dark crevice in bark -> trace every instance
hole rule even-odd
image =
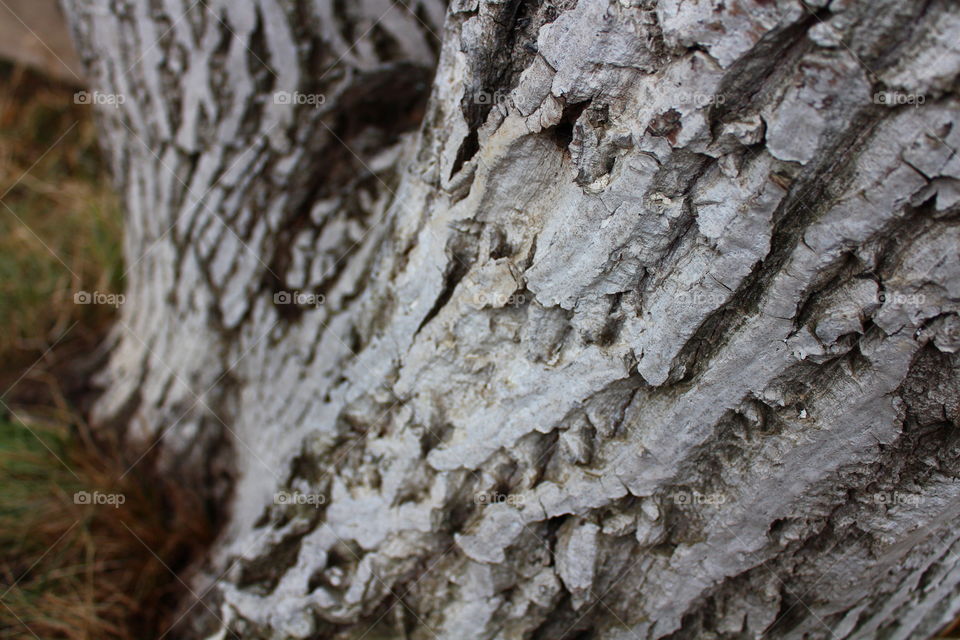
[[[247,66],[257,92],[262,95],[270,93],[276,82],[276,75],[274,70],[269,66],[271,58],[266,40],[265,27],[259,5],[255,5],[255,26],[248,42],[246,42]],[[228,21],[224,18],[220,18],[224,22]],[[198,43],[202,36],[198,36]],[[231,34],[232,38],[236,36]]]
[[[582,114],[591,104],[591,100],[582,101],[570,104],[565,104],[559,121],[557,124],[544,130],[543,133],[551,137],[560,149],[568,151],[574,137],[574,126]]]
[[[474,157],[479,148],[479,141],[478,128],[472,128],[464,139],[459,148],[449,177],[451,179],[460,171],[465,163]]]
[[[442,43],[439,34],[442,30],[442,25],[433,24],[425,8],[422,4],[417,4],[416,8],[413,12],[417,20],[424,29],[424,38],[435,59],[439,59],[441,47]]]
[[[792,254],[807,228],[831,208],[856,170],[856,158],[877,127],[881,113],[873,109],[867,109],[854,117],[849,127],[820,156],[820,165],[809,167],[792,182],[786,195],[773,215],[773,227],[768,254],[744,280],[731,299],[709,315],[675,358],[670,378],[683,388],[688,388],[698,376],[709,368],[712,358],[723,347],[725,337],[733,335],[733,329],[748,316],[757,313],[763,295]]]
[[[315,71],[305,78],[305,92],[321,92],[320,85],[327,70],[328,62],[333,62],[336,58],[319,34],[322,33],[323,26],[313,8],[309,3],[294,2],[288,7],[281,7],[287,14],[287,25],[290,29],[295,41],[304,44],[299,48],[298,55],[300,68]]]
[[[381,60],[394,60],[402,58],[403,52],[400,44],[381,24],[377,23],[371,29],[367,36],[375,50],[377,57]]]
[[[301,542],[307,531],[299,531],[287,535],[269,549],[267,553],[250,560],[240,560],[240,573],[236,583],[238,588],[252,590],[264,595],[273,591],[286,571],[290,569],[295,563],[300,550]]]
[[[892,3],[885,6],[886,15],[871,11],[860,12],[857,21],[846,30],[841,46],[852,52],[868,73],[871,83],[876,83],[883,72],[895,66],[902,61],[905,53],[917,45],[933,29],[935,20],[951,9],[949,0],[919,0],[915,2]],[[938,6],[942,11],[931,11],[932,6]]]
[[[275,293],[292,289],[283,281],[293,260],[293,243],[304,230],[316,226],[311,217],[313,207],[319,200],[341,197],[347,214],[367,223],[370,214],[362,210],[359,194],[364,187],[374,195],[395,189],[396,174],[378,175],[372,172],[365,159],[396,143],[401,135],[419,126],[427,96],[430,71],[419,66],[405,63],[392,63],[385,68],[359,75],[353,85],[339,96],[335,109],[323,117],[332,118],[333,124],[311,122],[313,142],[307,145],[317,150],[310,154],[312,166],[296,173],[294,184],[287,186],[290,196],[289,215],[271,247],[273,254],[267,261],[270,270],[264,273],[264,288]],[[325,275],[323,282],[312,284],[313,294],[324,295],[330,292],[350,263],[350,255],[361,249],[359,243],[351,242],[344,247],[345,253],[338,256],[333,272]],[[291,322],[302,313],[295,305],[285,305],[278,311]],[[381,106],[386,101],[394,106],[390,118],[384,118]],[[315,231],[321,233],[323,223]]]
[[[708,116],[716,136],[720,123],[738,119],[758,110],[771,97],[767,94],[780,83],[772,82],[777,75],[789,76],[790,71],[803,54],[811,49],[811,43],[805,36],[809,29],[829,17],[829,10],[824,9],[816,13],[807,15],[796,23],[791,24],[780,30],[767,33],[748,53],[737,60],[725,74],[717,89],[716,94],[723,97],[723,101],[716,101],[710,107]]]
[[[498,6],[488,4],[481,16],[487,28],[483,42],[475,43],[470,52],[470,76],[465,83],[465,89],[460,106],[469,130],[460,145],[449,178],[459,173],[465,163],[469,162],[479,150],[478,132],[493,108],[499,105],[517,85],[520,75],[532,62],[537,53],[536,38],[543,25],[553,22],[561,13],[576,7],[576,1],[548,2],[541,0],[509,0]]]
[[[349,6],[351,3],[347,0],[331,0],[332,13],[335,20],[336,26],[343,40],[351,44],[356,41],[355,30],[356,26],[354,18],[350,14]]]
[[[755,592],[771,572],[778,577],[780,605],[774,623],[766,629],[744,628],[743,633],[761,633],[770,638],[782,638],[811,623],[810,608],[819,604],[816,585],[827,576],[818,567],[832,568],[839,561],[830,556],[834,551],[848,553],[857,548],[865,559],[879,555],[889,546],[856,525],[871,512],[910,507],[910,496],[927,496],[924,488],[932,484],[956,481],[960,474],[960,363],[956,354],[945,354],[928,345],[918,352],[898,392],[907,409],[902,431],[896,441],[888,445],[879,444],[879,459],[839,469],[834,476],[807,492],[808,496],[822,496],[822,512],[806,511],[803,516],[790,520],[778,520],[771,523],[769,533],[771,547],[759,553],[755,567],[730,578],[716,587],[684,617],[683,629],[668,637],[672,640],[685,640],[709,633],[718,638],[733,640],[742,636],[738,633],[718,631],[714,612],[723,610],[725,601],[739,601],[746,593]],[[700,449],[707,458],[726,447],[714,440]],[[751,462],[740,455],[726,458],[729,463],[749,466]],[[830,387],[829,377],[820,374],[816,376],[822,388]],[[828,627],[838,622],[845,611],[824,620]],[[931,573],[939,570],[935,562],[923,575],[929,579]],[[789,529],[794,529],[785,539],[779,533]],[[944,401],[952,403],[951,409],[945,412]],[[936,544],[938,539],[932,530],[929,534]],[[702,466],[701,462],[692,461],[692,467]],[[944,415],[951,415],[950,422],[943,421]],[[873,598],[882,599],[883,594],[874,594]],[[798,539],[798,530],[805,533]]]
[[[451,239],[447,247],[448,260],[445,274],[443,287],[434,304],[422,320],[414,334],[415,337],[444,307],[451,298],[456,287],[469,270],[476,260],[477,243],[456,233]]]
[[[378,141],[364,141],[358,149],[356,141],[351,145],[357,152],[377,150],[394,144],[402,133],[414,130],[421,124],[429,92],[432,70],[418,65],[400,61],[387,64],[375,71],[359,74],[355,81],[339,98],[336,108],[336,125],[332,127],[340,138],[349,143],[369,130],[377,130]],[[389,116],[385,117],[383,104],[391,105]]]

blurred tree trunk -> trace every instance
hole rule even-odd
[[[958,348],[960,344],[960,171],[957,85],[960,8],[950,1],[454,0],[276,2],[272,0],[65,0],[70,20],[101,103],[102,136],[127,208],[128,292],[93,419],[103,428],[121,428],[133,453],[153,445],[165,470],[204,487],[230,517],[197,589],[184,638],[924,638],[958,612],[960,487]]]

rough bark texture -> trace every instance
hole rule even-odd
[[[128,210],[128,293],[94,418],[103,426],[122,425],[133,449],[157,443],[163,466],[228,501],[229,522],[201,579],[186,638],[923,638],[960,610],[960,482],[960,360],[960,172],[957,83],[960,7],[948,0],[475,0],[345,1],[216,0],[65,0],[95,88],[127,99],[101,112],[105,140]],[[325,95],[323,105],[275,103],[277,91]],[[291,290],[323,297],[320,305],[277,304]],[[280,491],[320,497],[321,505],[277,501]]]

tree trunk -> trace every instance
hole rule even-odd
[[[127,208],[128,291],[93,418],[103,428],[121,428],[132,452],[152,448],[166,471],[204,486],[229,516],[179,634],[192,638],[924,638],[960,611],[960,482],[960,318],[960,129],[957,124],[960,8],[948,0],[453,0],[280,2],[276,0],[64,0],[94,88],[120,104],[100,108],[104,143]]]

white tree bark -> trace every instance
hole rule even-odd
[[[127,209],[128,293],[94,418],[104,428],[120,426],[134,452],[155,443],[163,467],[224,501],[228,523],[205,569],[183,638],[923,638],[960,611],[960,483],[958,348],[960,344],[960,129],[956,128],[960,8],[947,0],[478,0],[387,2],[243,0],[65,0],[95,89],[127,98],[101,114],[104,138]],[[284,291],[313,295],[322,305],[282,305]],[[276,104],[276,92],[298,92],[316,104]],[[278,491],[323,504],[282,504]]]

